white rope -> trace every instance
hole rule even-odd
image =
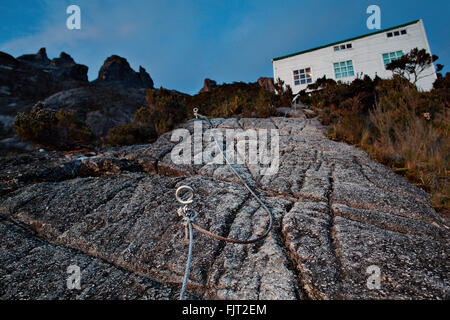
[[[192,257],[193,241],[193,228],[207,235],[222,241],[243,244],[250,244],[262,240],[267,237],[271,230],[273,225],[273,217],[272,213],[269,209],[256,193],[251,189],[242,177],[238,173],[224,153],[214,134],[212,129],[212,136],[221,154],[235,175],[237,176],[247,189],[257,200],[268,214],[269,216],[269,225],[264,234],[256,238],[248,240],[233,239],[224,237],[214,234],[209,231],[202,228],[194,223],[195,218],[198,216],[198,212],[187,208],[188,204],[192,203],[194,189],[188,186],[182,186],[178,188],[175,194],[177,201],[185,206],[178,208],[178,214],[183,217],[186,225],[185,236],[185,242],[189,237],[189,249],[188,256],[183,283],[180,295],[180,300],[184,300],[187,285],[189,276]],[[213,129],[213,126],[210,120],[206,117],[197,113],[198,109],[194,107],[193,111],[196,118],[200,117],[208,122],[209,126]],[[179,197],[179,192],[184,189],[187,189],[190,194],[188,199],[184,200]],[[194,215],[190,216],[189,211],[193,211]]]
[[[190,219],[186,219],[189,230],[189,246],[188,257],[186,265],[185,274],[184,276],[183,283],[180,295],[180,300],[184,300],[187,285],[190,271],[190,267],[192,258],[193,242],[193,233],[192,222]]]

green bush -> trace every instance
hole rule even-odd
[[[153,130],[157,133],[158,136],[168,131],[173,129],[175,125],[186,120],[187,110],[185,105],[181,96],[168,90],[162,88],[158,91],[148,90],[146,98],[147,105],[139,109],[136,114],[134,120],[135,122],[153,126]]]
[[[256,83],[251,83],[235,82],[237,83],[219,85],[209,92],[204,92],[191,96],[185,98],[185,103],[188,108],[188,119],[193,117],[192,109],[198,107],[200,113],[212,117],[230,117],[234,116],[241,117],[267,117],[274,116],[278,107],[291,107],[292,92],[289,87],[286,89],[279,88],[281,94],[275,94],[261,87]]]
[[[75,111],[67,112],[62,109],[58,111],[42,107],[42,105],[37,105],[31,111],[24,113],[18,113],[15,122],[15,128],[17,133],[23,141],[29,141],[35,144],[49,149],[62,150],[68,150],[91,144],[94,140],[94,136],[89,129],[77,115]]]
[[[303,92],[301,98],[303,103],[311,105],[318,113],[322,123],[332,127],[329,136],[333,139],[350,143],[358,146],[367,151],[373,159],[391,167],[394,171],[402,174],[411,182],[429,192],[435,208],[444,214],[450,214],[449,192],[450,186],[448,175],[450,143],[449,135],[450,123],[448,112],[450,90],[448,73],[445,78],[438,79],[433,90],[429,92],[419,92],[416,87],[403,77],[399,76],[384,80],[377,78],[373,80],[368,77],[357,79],[350,83],[343,83],[324,78],[320,80],[309,88],[315,90],[309,93]]]
[[[106,138],[106,142],[108,146],[120,146],[137,144],[144,143],[149,143],[154,141],[157,136],[155,131],[148,127],[141,126],[134,123],[130,123],[126,124],[123,124],[110,129]]]
[[[106,138],[106,143],[111,146],[115,146],[130,145],[140,143],[148,143],[153,141],[162,134],[173,129],[175,125],[186,120],[186,108],[183,102],[183,98],[178,94],[162,88],[158,91],[152,90],[147,90],[146,98],[147,104],[141,107],[137,110],[131,123],[120,125],[109,130],[108,134]]]

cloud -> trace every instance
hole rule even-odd
[[[162,0],[144,1],[134,0],[105,2],[82,0],[76,2],[81,8],[82,30],[67,30],[66,25],[66,9],[70,1],[41,0],[41,7],[38,11],[42,16],[36,23],[32,34],[17,37],[0,45],[0,49],[14,55],[35,52],[41,47],[46,47],[50,57],[58,55],[62,51],[69,53],[77,62],[89,66],[89,79],[94,80],[104,60],[114,53],[126,58],[136,71],[141,64],[150,74],[157,85],[190,93],[196,92],[201,88],[204,77],[209,77],[219,82],[244,81],[255,81],[260,76],[272,76],[271,58],[321,45],[365,32],[365,2],[350,6],[330,0],[323,0],[319,3],[310,1],[286,0],[279,2],[260,0],[194,1],[174,0],[168,1]],[[383,15],[388,5],[383,3]],[[400,17],[398,23],[406,22]]]

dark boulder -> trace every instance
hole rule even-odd
[[[139,72],[135,72],[130,66],[126,59],[116,55],[113,55],[108,58],[105,61],[99,72],[98,77],[94,82],[95,85],[108,86],[116,86],[136,88],[144,88],[153,89],[153,82],[149,74],[141,66]]]

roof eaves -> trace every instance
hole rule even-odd
[[[283,56],[274,58],[271,60],[274,61],[281,60],[287,58],[306,53],[314,51],[328,47],[347,42],[356,40],[370,36],[389,31],[395,29],[408,26],[419,22],[421,20],[420,19],[408,23],[396,26],[386,29],[381,30],[371,33],[359,36],[344,40],[317,47],[310,49]]]

